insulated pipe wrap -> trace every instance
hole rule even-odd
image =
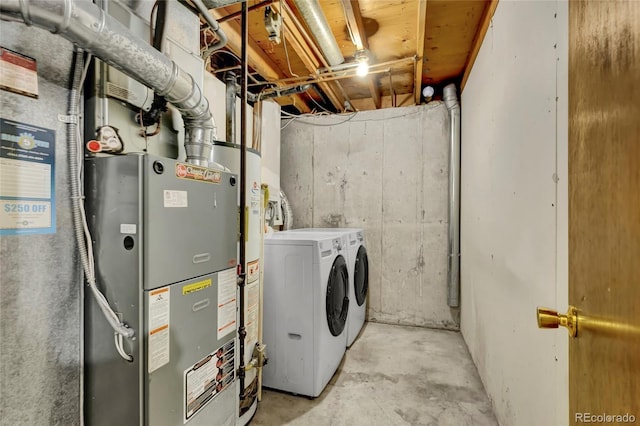
[[[152,89],[158,94],[163,96],[181,112],[185,123],[185,148],[187,155],[187,161],[207,167],[213,139],[215,139],[215,127],[208,102],[199,86],[195,83],[191,75],[180,69],[177,64],[143,40],[133,34],[123,25],[88,0],[1,0],[0,5],[0,12],[21,18],[25,23],[34,25],[59,34],[105,62]]]
[[[454,108],[459,108],[459,104],[458,102],[456,88],[454,84],[450,84],[445,86],[443,90],[443,99],[448,110],[452,110]]]

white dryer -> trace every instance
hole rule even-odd
[[[309,234],[281,232],[267,235],[264,242],[264,326],[263,339],[268,348],[269,362],[263,369],[263,386],[313,397],[318,397],[337,369],[345,353],[347,332],[346,325],[349,305],[348,294],[349,280],[344,248],[339,234]]]
[[[348,321],[347,338],[347,346],[350,346],[354,342],[365,322],[366,317],[367,299],[369,280],[369,274],[368,257],[365,242],[364,230],[357,229],[350,233],[348,253],[349,251],[350,260],[353,271],[351,275],[353,279],[350,289],[350,300],[355,301],[350,304],[350,313]]]
[[[346,255],[348,265],[349,281],[349,311],[346,328],[347,328],[347,347],[351,346],[357,337],[364,324],[366,317],[367,296],[368,290],[368,258],[365,245],[364,230],[360,228],[302,228],[288,231],[292,233],[310,233],[314,234],[323,233],[333,234],[338,233],[343,236],[342,241],[347,248]]]

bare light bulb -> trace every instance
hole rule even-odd
[[[434,93],[434,88],[431,86],[425,86],[423,89],[422,93],[425,99],[429,99],[433,97]]]
[[[369,69],[368,63],[365,61],[360,61],[358,64],[356,71],[356,74],[361,77],[368,75]]]

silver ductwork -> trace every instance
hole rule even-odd
[[[334,66],[344,62],[344,58],[334,36],[320,7],[318,0],[294,0],[294,3],[305,21],[330,66]]]
[[[289,201],[284,191],[280,190],[281,205],[283,214],[283,230],[289,230],[293,229],[293,212]]]
[[[209,12],[208,8],[202,0],[191,0],[198,10],[201,15],[205,20],[213,32],[215,33],[219,40],[212,45],[205,51],[202,58],[206,61],[212,53],[220,49],[226,45],[228,41],[227,36],[221,28],[218,22],[213,18]]]
[[[443,99],[450,115],[450,143],[449,166],[449,190],[448,213],[448,295],[447,299],[449,307],[459,307],[460,303],[460,163],[460,154],[461,150],[460,143],[460,105],[458,101],[455,84],[449,84],[444,88],[443,95]]]
[[[145,41],[134,35],[124,26],[88,0],[1,0],[0,5],[0,12],[13,18],[19,18],[27,25],[37,26],[58,34],[153,90],[172,104],[181,112],[185,125],[185,146],[187,162],[208,167],[213,142],[216,136],[214,121],[209,109],[209,104],[200,87],[196,84],[191,75],[184,71],[173,61],[152,47]]]
[[[240,3],[247,0],[202,0],[202,1],[207,8],[212,9],[223,7],[233,4],[238,3]]]

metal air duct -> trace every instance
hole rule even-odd
[[[205,51],[202,58],[206,61],[212,53],[220,49],[226,45],[228,41],[228,39],[225,33],[221,28],[218,22],[213,18],[209,12],[208,7],[204,4],[202,0],[191,0],[198,10],[201,15],[205,20],[213,32],[215,33],[219,40],[212,45]]]
[[[199,165],[208,166],[213,141],[216,137],[215,125],[209,109],[209,104],[200,87],[196,84],[191,75],[184,71],[174,62],[140,38],[135,36],[124,26],[88,0],[1,0],[0,5],[0,12],[11,17],[21,19],[27,25],[37,26],[58,34],[131,77],[154,90],[158,95],[163,96],[179,110],[185,123],[185,139],[184,143],[188,162]]]
[[[299,11],[317,42],[325,57],[330,66],[334,66],[343,63],[344,59],[336,40],[332,32],[320,7],[318,0],[294,0],[294,3]]]
[[[460,303],[460,149],[460,106],[457,97],[455,84],[448,84],[443,91],[443,99],[450,115],[450,144],[449,167],[449,190],[448,213],[448,295],[447,299],[449,307],[459,307]]]
[[[201,0],[208,9],[213,9],[228,6],[232,4],[238,3],[246,1],[247,0]]]

